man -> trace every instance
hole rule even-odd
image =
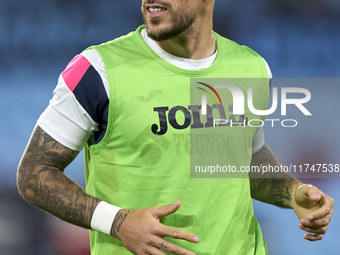
[[[310,233],[303,236],[308,240],[313,241],[322,239],[332,215],[333,200],[312,185],[305,185],[288,175],[270,179],[253,178],[249,180],[245,178],[209,179],[191,179],[189,175],[190,154],[179,150],[181,144],[176,141],[181,137],[190,138],[190,128],[183,128],[191,124],[193,118],[181,105],[190,105],[190,77],[210,78],[215,77],[270,78],[270,73],[263,59],[248,48],[240,46],[212,32],[213,0],[159,1],[143,0],[142,9],[145,25],[126,36],[99,46],[92,47],[73,59],[62,74],[49,106],[39,119],[19,166],[18,173],[18,187],[22,196],[32,204],[70,223],[90,229],[91,254],[145,254],[247,254],[267,254],[267,249],[253,211],[251,197],[283,207],[293,208],[300,219],[300,228]],[[280,164],[273,154],[264,144],[262,129],[247,128],[239,143],[233,145],[237,155],[232,152],[226,158],[230,164],[275,165]],[[64,175],[63,171],[85,145],[86,192]],[[262,108],[268,107],[268,83],[258,89],[263,97],[260,102]],[[177,113],[182,111],[184,115],[180,122],[176,120]],[[172,128],[166,126],[168,120]]]

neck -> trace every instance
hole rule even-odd
[[[205,20],[205,22],[197,22],[189,29],[181,34],[174,37],[168,40],[162,41],[157,41],[157,44],[164,50],[173,55],[180,57],[189,59],[198,60],[206,58],[214,54],[216,50],[216,40],[212,32],[212,18],[211,16],[210,23]]]

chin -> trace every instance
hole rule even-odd
[[[147,30],[147,32],[148,36],[155,40],[165,40],[160,38],[162,38],[167,35],[167,29],[163,28],[160,26],[150,25],[152,26],[146,26]],[[157,39],[158,37],[159,39]]]

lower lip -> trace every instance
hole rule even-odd
[[[167,11],[165,10],[166,11],[161,11],[154,13],[153,13],[149,11],[148,10],[148,15],[150,18],[154,18],[159,17],[162,15]]]

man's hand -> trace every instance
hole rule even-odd
[[[300,223],[299,227],[307,232],[304,236],[305,239],[311,241],[321,240],[328,229],[328,225],[334,212],[332,208],[334,204],[334,200],[330,197],[325,194],[316,187],[312,185],[308,184],[303,184],[296,188],[294,195],[294,199],[292,202],[292,206],[295,212],[300,219]]]
[[[164,237],[169,237],[177,239],[182,239],[191,242],[196,243],[200,240],[196,235],[179,229],[169,227],[164,225],[159,222],[159,218],[166,216],[175,212],[180,208],[182,202],[178,201],[175,203],[162,206],[130,211],[124,209],[120,210],[114,220],[111,231],[111,235],[118,238],[124,245],[128,249],[132,252],[139,255],[144,255],[148,254],[153,255],[157,255],[166,254],[160,250],[162,249],[173,254],[184,255],[194,255],[194,253],[164,240]]]

